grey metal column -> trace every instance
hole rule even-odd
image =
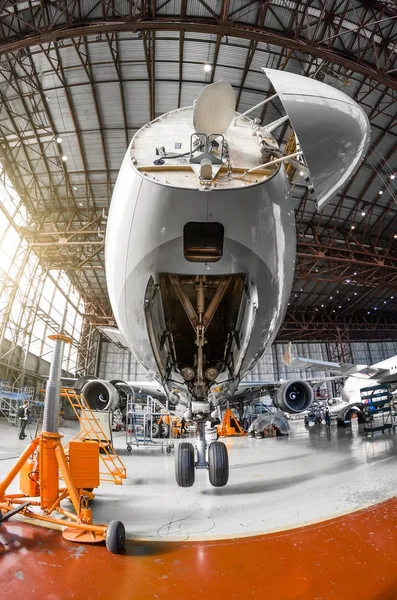
[[[45,396],[43,420],[43,431],[50,433],[58,433],[58,421],[60,409],[60,384],[63,355],[65,343],[69,343],[73,340],[62,333],[49,336],[49,339],[53,340],[54,344],[50,368],[49,378],[47,383]],[[65,310],[61,327],[61,332],[63,331],[66,321],[66,317],[67,311]]]

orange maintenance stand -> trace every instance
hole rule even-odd
[[[222,437],[239,436],[244,436],[245,432],[241,426],[236,416],[232,410],[228,408],[225,412],[223,416],[222,421],[217,427],[218,436]]]
[[[0,504],[1,520],[6,520],[13,514],[19,512],[29,518],[63,526],[63,538],[80,543],[96,543],[106,541],[107,549],[114,553],[119,553],[125,548],[125,527],[120,521],[112,521],[107,525],[97,525],[93,523],[89,501],[95,497],[90,491],[99,485],[99,444],[92,442],[70,441],[69,462],[61,443],[62,436],[57,430],[60,394],[59,381],[64,343],[70,343],[71,339],[61,334],[56,334],[49,337],[55,342],[46,394],[44,410],[43,431],[39,436],[32,440],[5,478],[0,483]],[[7,494],[8,487],[19,473],[21,493]],[[68,497],[72,503],[74,512],[61,507],[61,502]],[[41,508],[41,512],[32,510],[33,506]],[[60,488],[60,475],[64,481]],[[54,511],[60,517],[53,517]]]

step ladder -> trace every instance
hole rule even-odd
[[[18,412],[25,399],[29,401],[30,408],[32,408],[32,403],[35,391],[33,387],[18,388],[6,381],[0,381],[0,412],[7,420],[11,424],[15,426],[18,425]]]
[[[75,414],[80,423],[81,429],[79,433],[73,438],[73,441],[79,441],[87,439],[98,442],[100,455],[104,470],[100,470],[100,478],[102,482],[113,482],[118,485],[121,485],[126,477],[126,468],[114,449],[110,440],[108,440],[99,422],[92,411],[83,395],[77,394],[74,390],[62,389],[61,396],[67,399]],[[65,452],[68,453],[68,444],[65,448]]]

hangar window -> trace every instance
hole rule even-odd
[[[224,228],[221,223],[213,222],[189,222],[184,227],[184,255],[187,260],[193,262],[215,262],[220,260],[223,252],[224,232]]]

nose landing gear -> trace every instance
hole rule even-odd
[[[211,484],[215,487],[222,487],[227,484],[229,476],[229,465],[227,449],[224,443],[216,441],[211,443],[208,448],[208,462],[206,456],[207,445],[205,438],[205,422],[199,422],[197,425],[198,430],[197,449],[197,462],[194,461],[194,445],[188,442],[183,442],[178,445],[176,454],[175,473],[177,484],[181,487],[190,487],[194,484],[195,478],[195,469],[207,469],[209,472],[209,479]]]

